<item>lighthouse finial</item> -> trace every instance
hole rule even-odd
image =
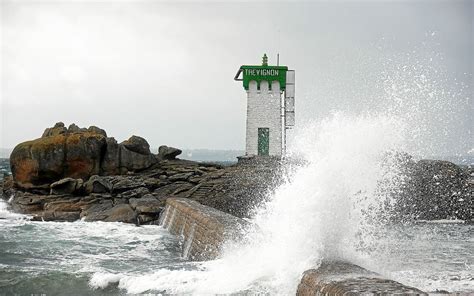
[[[268,58],[265,52],[262,59],[262,66],[268,66]]]

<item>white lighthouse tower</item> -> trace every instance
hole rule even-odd
[[[286,131],[295,125],[294,101],[295,85],[295,72],[289,69],[285,66],[269,66],[266,54],[263,57],[262,65],[244,65],[240,67],[234,79],[239,81],[243,81],[243,86],[247,93],[246,145],[246,157],[260,156],[264,157],[269,156],[280,158],[285,155],[286,143]]]

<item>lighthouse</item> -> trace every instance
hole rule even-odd
[[[285,156],[286,146],[286,138],[287,130],[292,128],[295,123],[295,70],[289,70],[287,66],[269,66],[266,54],[264,54],[261,65],[242,65],[235,76],[234,80],[243,82],[243,87],[247,94],[246,140],[246,147],[245,152],[246,156],[251,157],[256,156],[260,157],[271,156],[279,158]]]

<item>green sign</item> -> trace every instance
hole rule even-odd
[[[285,90],[286,84],[286,73],[289,67],[283,66],[268,66],[267,63],[266,54],[263,59],[262,65],[244,65],[239,68],[239,70],[234,79],[239,81],[243,81],[243,85],[246,90],[250,89],[249,88],[249,83],[254,80],[257,84],[257,88],[260,89],[260,83],[263,81],[268,81],[270,89],[273,81],[278,81],[280,85],[280,90]],[[239,78],[241,72],[243,78]]]

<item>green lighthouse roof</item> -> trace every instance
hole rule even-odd
[[[239,69],[234,79],[238,81],[243,81],[243,85],[246,90],[248,90],[250,81],[257,81],[257,88],[260,89],[260,81],[268,81],[270,88],[273,81],[278,81],[280,85],[280,89],[284,90],[286,86],[286,73],[288,70],[288,66],[268,66],[268,61],[266,53],[263,58],[263,62],[262,65],[242,65]],[[242,72],[243,76],[244,77],[240,78],[239,77]]]

